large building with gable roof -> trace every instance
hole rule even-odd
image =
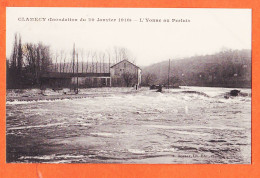
[[[141,84],[141,68],[139,67],[127,60],[123,60],[118,63],[110,67],[111,86],[126,86],[128,87]]]

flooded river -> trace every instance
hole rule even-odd
[[[105,96],[95,96],[79,99],[47,101],[33,101],[29,102],[21,101],[7,102],[6,107],[7,162],[30,162],[53,163],[168,163],[173,164],[214,163],[251,164],[251,89],[240,89],[250,96],[241,96],[225,99],[223,95],[231,89],[221,88],[183,87],[179,89],[166,90],[162,93],[155,92],[143,87],[139,92],[131,88],[125,93],[118,93],[118,89],[102,89],[111,91]]]

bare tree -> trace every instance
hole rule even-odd
[[[96,55],[96,73],[98,73],[98,59]]]
[[[101,74],[102,66],[102,52],[99,52],[99,62],[100,60],[99,64],[100,62],[99,69],[100,67],[100,72]]]
[[[22,47],[21,36],[19,36],[19,40],[18,49],[17,53],[18,51],[17,62],[17,66],[18,74],[18,78],[20,78],[22,74],[22,70],[23,56]]]
[[[96,56],[96,52],[92,52],[91,57],[92,61],[91,72],[94,73],[94,60]]]
[[[107,50],[108,60],[108,71],[110,74],[110,64],[111,60],[110,62],[111,58],[111,55],[110,50]]]
[[[105,53],[103,52],[99,52],[99,62],[100,60],[99,64],[100,62],[99,66],[100,70],[99,68],[100,72],[101,74],[102,72],[102,66],[103,68],[103,73],[104,71],[104,67],[105,63],[104,65]]]
[[[114,47],[114,52],[115,56],[114,63],[118,63],[118,48],[116,47]]]
[[[115,58],[115,62],[117,63],[123,60],[128,60],[130,62],[135,63],[136,59],[128,49],[123,47],[114,47]]]
[[[15,69],[17,66],[17,52],[18,54],[17,50],[18,52],[17,38],[17,34],[15,34],[15,38],[13,48],[12,56],[11,65],[11,69]]]
[[[128,72],[124,72],[122,75],[122,77],[127,87],[129,87],[136,78],[136,75],[133,73]]]
[[[84,50],[82,49],[80,50],[81,54],[81,73],[85,72],[84,71]]]
[[[39,78],[43,72],[44,73],[45,73],[49,71],[52,63],[51,61],[49,47],[44,45],[40,43],[37,45],[29,43],[28,43],[23,47],[25,48],[23,53],[24,59],[25,71],[28,73],[32,74],[33,78],[31,79],[33,84],[38,84],[39,82]]]
[[[143,85],[148,86],[154,84],[156,83],[154,82],[158,79],[157,78],[156,74],[148,73],[143,76],[144,80],[143,81]]]
[[[58,72],[58,55],[59,57],[58,52],[56,52],[55,57],[55,72]]]
[[[86,51],[86,73],[88,73],[89,63],[88,65],[88,60],[90,53],[90,51]]]
[[[69,73],[72,73],[73,71],[72,67],[73,69],[72,65],[73,67],[73,63],[72,60],[69,64],[69,68],[68,66],[69,70]]]
[[[32,44],[28,43],[27,45],[26,43],[26,49],[27,53],[25,55],[25,59],[27,63],[27,68],[29,72],[35,74],[36,70],[36,58],[37,60],[36,53],[36,46]]]
[[[103,62],[102,60],[103,66],[103,73],[105,73],[105,56],[106,54],[104,52],[102,58]]]
[[[120,61],[125,60],[123,59],[127,59],[128,61],[128,57],[130,56],[128,56],[126,48],[121,48],[119,49],[120,57]]]
[[[60,55],[59,66],[59,71],[61,74],[62,70],[62,61],[63,55],[63,51],[60,51]]]
[[[59,53],[61,53],[60,56],[61,56],[60,59],[60,72],[61,72],[65,73],[65,69],[67,65],[66,62],[66,54],[63,50]]]

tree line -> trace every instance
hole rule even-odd
[[[73,54],[73,50],[67,51],[62,50],[53,52],[49,46],[42,43],[22,43],[21,35],[15,34],[14,37],[12,52],[10,56],[6,61],[7,79],[7,88],[29,88],[40,87],[40,80],[42,75],[46,73],[54,72],[59,73],[72,73],[73,71],[77,71],[80,73],[110,73],[110,66],[123,60],[126,59],[135,64],[135,58],[132,54],[127,48],[119,47],[115,47],[111,49],[107,49],[106,51],[89,50],[81,49],[76,49]]]
[[[175,60],[171,60],[170,63],[171,68],[170,69],[169,79],[171,85],[179,85],[202,86],[229,87],[251,87],[251,50],[236,50],[226,49],[222,51],[215,54],[210,55],[196,56]],[[160,84],[164,85],[168,83],[168,70],[169,62],[165,61],[147,67],[143,69],[142,83],[143,85]]]
[[[42,44],[43,43],[34,44],[30,43],[22,44],[22,40],[20,35],[15,34],[14,42],[13,46],[12,53],[9,59],[8,58],[6,63],[7,75],[7,88],[22,88],[30,86],[36,86],[39,82],[41,74],[46,72],[50,70],[52,64],[52,60],[50,56],[50,47]]]

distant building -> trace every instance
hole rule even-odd
[[[141,81],[141,68],[132,63],[127,60],[123,60],[118,63],[110,67],[111,85],[114,86],[127,86],[127,87],[136,85],[140,85]]]
[[[126,86],[128,87],[136,85],[140,85],[141,81],[141,69],[137,66],[126,60],[124,60],[110,67],[110,73],[73,73],[69,73],[51,72],[41,75],[40,80],[41,86],[44,88],[64,88],[64,87],[68,88],[72,88],[78,85],[79,88],[102,87],[122,87]]]

